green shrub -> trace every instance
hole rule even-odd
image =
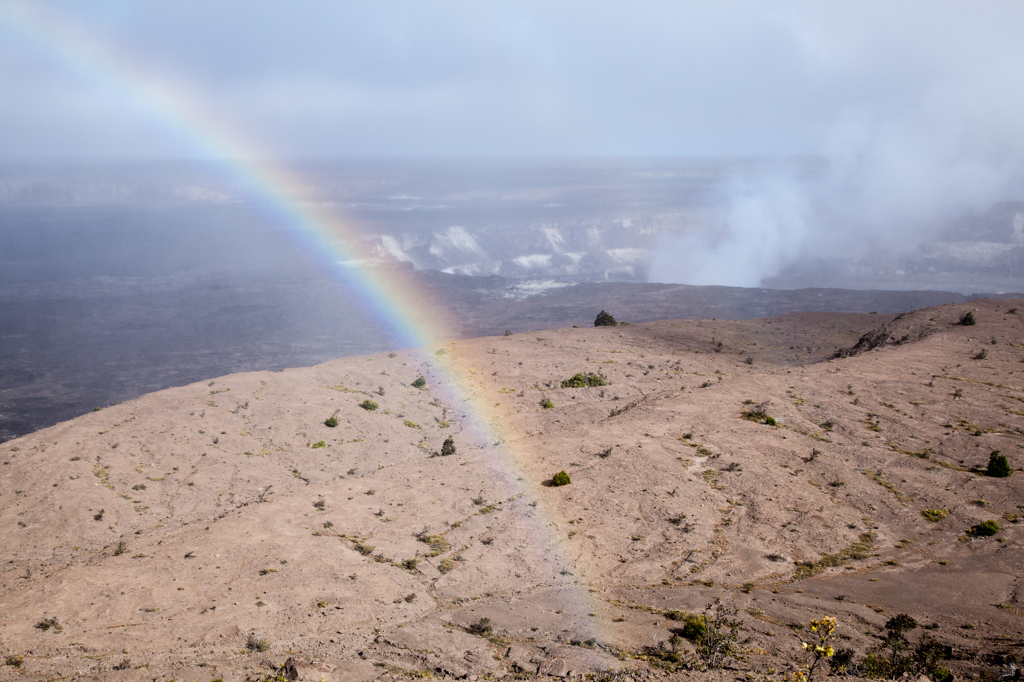
[[[456,454],[456,449],[453,438],[449,436],[444,442],[442,446],[441,452],[441,456],[450,456]]]
[[[1000,451],[996,450],[991,453],[986,472],[986,475],[990,477],[1006,477],[1010,476],[1012,471],[1005,455],[1000,454]]]
[[[359,406],[368,411],[373,411],[377,409],[378,405],[374,400],[367,399],[362,402]]]
[[[449,557],[442,559],[438,566],[438,571],[443,574],[448,573],[456,567],[456,563],[454,559]]]
[[[617,322],[613,316],[602,309],[601,311],[596,317],[594,324],[595,327],[602,326],[616,326]]]
[[[686,614],[684,621],[684,625],[680,634],[685,638],[691,641],[698,641],[707,634],[707,623],[702,615],[692,614]]]
[[[713,603],[707,605],[704,613],[701,617],[706,631],[695,640],[694,652],[698,666],[704,669],[721,669],[728,659],[744,660],[749,651],[746,645],[750,643],[750,638],[740,638],[740,628],[742,624],[736,617],[737,611],[736,607],[726,608],[719,598]]]
[[[993,520],[987,520],[971,528],[970,533],[976,537],[987,537],[995,535],[1000,532],[1000,527],[997,521]]]
[[[949,511],[945,509],[925,509],[921,511],[922,516],[929,522],[937,522],[943,520],[949,515]]]
[[[338,426],[338,420],[333,416],[325,420],[324,424],[327,426],[332,428]]]
[[[757,423],[765,424],[771,426],[777,426],[776,419],[767,413],[767,407],[770,401],[766,401],[755,405],[741,414],[742,418]]]
[[[492,631],[492,626],[489,618],[482,618],[476,623],[471,624],[465,628],[470,633],[479,636],[488,636]]]
[[[604,378],[596,374],[592,373],[585,374],[577,373],[573,377],[563,380],[561,383],[562,388],[578,388],[603,386],[607,384]]]
[[[426,384],[426,379],[422,376],[420,376],[412,382],[410,386],[417,388],[423,388]]]
[[[555,474],[552,478],[552,482],[554,486],[560,486],[569,485],[571,481],[569,474],[564,470]]]
[[[326,448],[326,444],[325,441],[321,440],[311,445],[311,448],[317,449],[318,448]]]
[[[968,311],[961,316],[959,320],[959,324],[963,326],[972,326],[976,324],[976,320],[974,315],[972,311]]]
[[[259,638],[256,633],[250,633],[246,642],[246,649],[250,652],[254,653],[259,652],[261,653],[270,650],[270,641],[265,638]]]
[[[541,402],[541,407],[544,409],[551,409],[555,407],[553,403],[550,399],[546,399]]]

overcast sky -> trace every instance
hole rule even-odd
[[[114,61],[173,86],[271,154],[285,156],[392,155],[725,155],[829,153],[863,132],[866,121],[936,115],[954,106],[964,136],[979,118],[1020,143],[1024,100],[1024,2],[875,2],[837,3],[735,2],[427,2],[203,1],[145,2],[104,0],[24,3],[0,0],[0,157],[182,157],[205,153],[121,81],[108,79],[110,68],[92,65],[78,44],[98,46]]]

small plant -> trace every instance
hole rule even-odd
[[[746,645],[750,642],[749,638],[741,639],[739,632],[741,622],[735,618],[738,611],[735,607],[729,608],[724,606],[719,598],[714,603],[708,604],[703,615],[703,619],[706,630],[696,641],[694,652],[700,667],[707,669],[721,669],[728,659],[741,660],[745,659],[747,652]]]
[[[616,326],[618,324],[613,316],[602,309],[595,319],[594,324],[595,327],[604,326]]]
[[[506,329],[504,333],[504,336],[511,336],[513,335],[511,331],[512,330]]]
[[[489,618],[482,618],[477,622],[466,627],[467,632],[474,635],[485,637],[491,634],[492,630],[491,622]]]
[[[442,456],[450,456],[456,454],[456,449],[453,438],[450,435],[443,443],[442,448],[440,454]]]
[[[24,657],[20,655],[10,655],[5,658],[5,665],[17,668],[21,667],[24,661]]]
[[[123,658],[119,663],[112,666],[113,670],[121,671],[130,669],[132,662],[130,658]]]
[[[942,520],[949,516],[949,511],[945,509],[925,509],[921,511],[921,513],[925,520],[935,523]]]
[[[400,563],[401,568],[410,572],[418,572],[418,567],[419,559],[415,558],[411,558],[403,561]]]
[[[338,421],[336,417],[332,416],[325,420],[324,424],[327,426],[332,428],[337,427]]]
[[[310,447],[314,449],[322,448],[326,448],[326,444],[325,441],[321,440],[311,445]]]
[[[917,628],[918,624],[915,619],[908,615],[902,613],[889,619],[884,626],[886,633],[881,642],[881,647],[889,652],[889,661],[880,662],[883,666],[887,664],[889,674],[894,678],[908,671],[910,661],[902,654],[909,649],[910,645],[905,634]]]
[[[801,641],[802,648],[813,656],[812,661],[807,670],[807,680],[811,680],[814,672],[818,665],[824,660],[832,657],[835,652],[832,643],[835,639],[836,618],[826,616],[818,620],[810,620],[809,626],[812,633],[811,642]]]
[[[755,405],[742,413],[741,416],[746,420],[771,426],[777,426],[776,420],[767,413],[767,408],[771,401],[765,401]]]
[[[326,503],[325,499],[321,498],[313,503],[314,508],[320,511],[325,511],[326,507]]]
[[[268,651],[270,648],[270,641],[265,638],[260,638],[255,632],[251,632],[247,637],[245,649],[251,653],[262,653]]]
[[[961,315],[958,323],[962,326],[972,326],[976,324],[976,319],[972,311],[968,311]]]
[[[1000,532],[1000,527],[997,521],[993,520],[988,520],[974,526],[969,530],[970,534],[976,537],[988,537],[993,536]]]
[[[450,557],[446,557],[440,561],[437,568],[440,573],[445,574],[453,570],[456,566],[456,561]]]
[[[986,471],[986,475],[990,477],[1009,477],[1012,472],[1007,457],[1003,455],[997,449],[991,453]]]
[[[751,356],[749,356],[745,359],[745,363],[749,365],[753,365],[755,359]]]
[[[972,359],[978,360],[982,360],[987,358],[988,354],[988,350],[983,348],[977,352],[972,355]]]
[[[101,509],[93,516],[94,520],[98,521],[102,521],[105,511],[104,509]]]
[[[433,557],[448,552],[450,548],[450,544],[443,534],[428,534],[425,530],[416,536],[418,540],[430,546],[431,551],[427,556]]]
[[[424,376],[420,376],[412,382],[411,386],[415,388],[422,388],[427,385]]]
[[[370,399],[367,399],[358,405],[362,408],[367,411],[373,411],[378,408],[378,404],[374,401]]]
[[[62,626],[55,617],[50,617],[42,620],[35,624],[35,628],[45,632],[49,631],[58,632],[62,631]]]
[[[119,556],[126,553],[128,550],[128,546],[125,540],[121,539],[118,543],[113,553],[114,556]]]
[[[553,475],[552,480],[552,484],[557,487],[571,484],[571,480],[569,474],[563,470]]]
[[[541,404],[542,409],[551,409],[555,407],[553,402],[549,399],[545,399],[541,402],[540,406]]]
[[[574,388],[595,387],[607,385],[605,379],[597,374],[591,373],[586,374],[578,373],[571,377],[561,381],[562,388]]]

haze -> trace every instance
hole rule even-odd
[[[716,214],[693,229],[657,231],[653,257],[641,268],[652,281],[759,286],[813,263],[822,272],[879,254],[914,254],[943,237],[951,222],[999,213],[1002,235],[980,241],[1018,247],[1024,240],[1024,167],[1024,9],[1019,3],[871,2],[843,6],[814,3],[452,3],[202,2],[150,3],[4,2],[0,7],[0,153],[7,160],[217,160],[226,152],[173,113],[181,101],[246,142],[245,153],[276,159],[376,157],[523,157],[564,158],[734,157],[769,159],[758,172],[715,177]],[[120,68],[129,66],[165,92],[162,103],[146,98]],[[843,286],[878,287],[869,275]],[[927,288],[972,289],[938,281]],[[115,66],[95,66],[96,53]]]

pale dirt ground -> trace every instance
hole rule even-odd
[[[412,670],[452,677],[624,670],[637,679],[665,674],[630,656],[667,641],[678,624],[662,615],[672,609],[696,611],[717,597],[737,607],[755,654],[706,679],[739,679],[748,671],[791,670],[801,662],[798,628],[812,618],[835,615],[843,645],[867,653],[888,617],[907,612],[961,656],[948,664],[959,676],[991,665],[990,653],[1021,652],[1024,620],[1020,591],[1024,474],[998,479],[980,475],[992,450],[1001,450],[1016,470],[1024,466],[1024,316],[1006,312],[1024,301],[979,301],[893,316],[814,313],[744,321],[684,320],[605,328],[574,328],[455,342],[429,349],[341,359],[306,369],[232,375],[151,394],[0,445],[0,654],[25,656],[21,667],[0,666],[0,679],[239,680],[266,674],[289,658],[315,661],[304,677],[344,680],[399,679]],[[834,361],[831,354],[883,324],[900,343]],[[797,564],[847,549],[869,532],[870,549],[796,577]],[[598,372],[610,382],[602,388],[561,389],[558,382],[578,372]],[[768,401],[775,428],[741,419],[747,401]],[[964,543],[964,530],[990,518],[1003,526],[997,537]],[[467,631],[488,617],[499,645]],[[488,436],[471,428],[471,414],[485,414],[496,430]],[[450,434],[458,447],[454,457],[429,457]],[[569,487],[544,485],[560,469],[572,475]],[[921,509],[950,509],[943,521],[928,523]],[[266,653],[245,650],[252,635],[270,644]],[[972,328],[953,324],[970,308],[979,320]],[[470,392],[452,394],[444,367]],[[45,618],[56,618],[60,631],[35,627]],[[374,413],[357,406],[369,397],[381,405]],[[421,391],[408,385],[421,373],[429,382]],[[433,549],[416,536],[443,535]]]

